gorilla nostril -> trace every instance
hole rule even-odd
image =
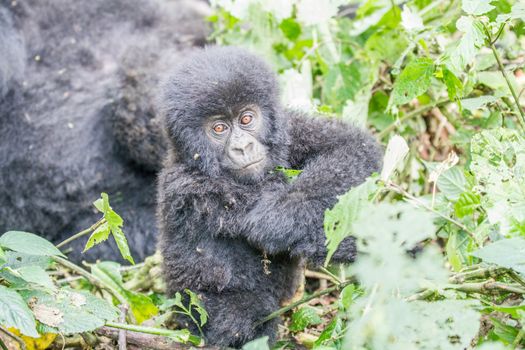
[[[246,151],[248,152],[252,152],[254,147],[254,143],[252,142],[251,142],[247,144],[245,148]]]

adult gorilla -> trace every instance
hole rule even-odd
[[[155,250],[155,170],[159,168],[164,146],[152,101],[159,78],[165,68],[178,61],[184,51],[203,43],[208,32],[204,19],[207,7],[204,2],[179,0],[100,0],[80,1],[58,0],[0,0],[0,233],[9,230],[23,230],[38,233],[57,243],[72,234],[88,227],[99,218],[91,203],[104,191],[109,193],[112,205],[124,217],[126,233],[135,259],[140,260]],[[82,242],[78,242],[72,254],[75,259],[119,259],[118,250],[105,244],[79,257]]]
[[[256,322],[276,309],[295,292],[304,261],[316,266],[321,264],[326,256],[323,216],[325,210],[335,204],[337,196],[363,181],[371,173],[380,169],[382,151],[372,137],[364,132],[338,121],[310,117],[281,109],[275,76],[259,58],[238,48],[209,48],[192,55],[178,69],[165,86],[163,110],[170,142],[169,157],[160,176],[158,189],[161,250],[164,257],[165,276],[170,294],[187,288],[200,294],[210,316],[204,330],[209,341],[214,344],[237,347],[254,338],[265,335],[275,340],[277,319],[256,327]],[[347,262],[354,260],[355,248],[353,239],[346,239],[334,255],[334,261]],[[273,170],[278,166],[303,170],[294,182],[288,183],[282,174]],[[271,262],[268,267],[261,262],[267,257]]]

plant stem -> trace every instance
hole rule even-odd
[[[431,109],[435,107],[439,107],[446,104],[452,102],[448,99],[442,99],[432,104],[426,105],[418,108],[406,114],[394,122],[378,133],[378,137],[381,138],[385,136],[400,126],[404,122],[426,112]]]
[[[518,118],[520,124],[523,129],[525,129],[525,113],[521,107],[518,96],[509,78],[496,47],[495,46],[495,42],[499,37],[501,33],[502,29],[495,40],[493,40],[489,30],[485,25],[484,27],[485,31],[488,41],[488,43],[497,62],[498,67],[502,74],[512,95],[517,109],[521,117],[522,118]]]
[[[317,292],[309,296],[303,298],[286,306],[279,309],[260,320],[255,323],[255,327],[260,325],[287,312],[288,311],[300,305],[308,302],[316,298],[330,293],[334,291],[342,289],[348,285],[356,282],[350,279],[350,281],[346,281],[339,284]]]
[[[21,350],[26,350],[26,346],[23,340],[19,337],[14,334],[2,326],[0,326],[0,332],[4,333],[4,334],[18,343]]]
[[[73,241],[90,233],[95,230],[101,225],[106,222],[106,218],[102,218],[90,227],[89,228],[75,234],[56,245],[57,248],[61,248],[63,246],[68,244]]]

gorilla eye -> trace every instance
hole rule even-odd
[[[218,134],[220,134],[224,132],[227,128],[227,125],[223,123],[218,123],[213,126],[213,131]]]
[[[253,119],[253,117],[252,113],[248,112],[245,112],[242,116],[240,120],[240,122],[242,125],[246,125],[250,123]]]

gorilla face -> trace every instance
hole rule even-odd
[[[223,169],[232,173],[237,177],[243,179],[256,179],[260,177],[264,174],[268,162],[267,153],[267,147],[258,140],[263,136],[264,119],[259,108],[255,105],[247,105],[236,109],[226,115],[218,115],[207,118],[204,126],[206,134],[212,143],[219,148],[220,160],[220,165]]]
[[[260,58],[241,49],[230,47],[212,47],[197,51],[183,61],[165,83],[160,108],[164,116],[167,133],[179,162],[212,177],[227,176],[245,183],[252,183],[266,177],[271,169],[277,166],[288,166],[288,121],[281,109],[275,73]]]

